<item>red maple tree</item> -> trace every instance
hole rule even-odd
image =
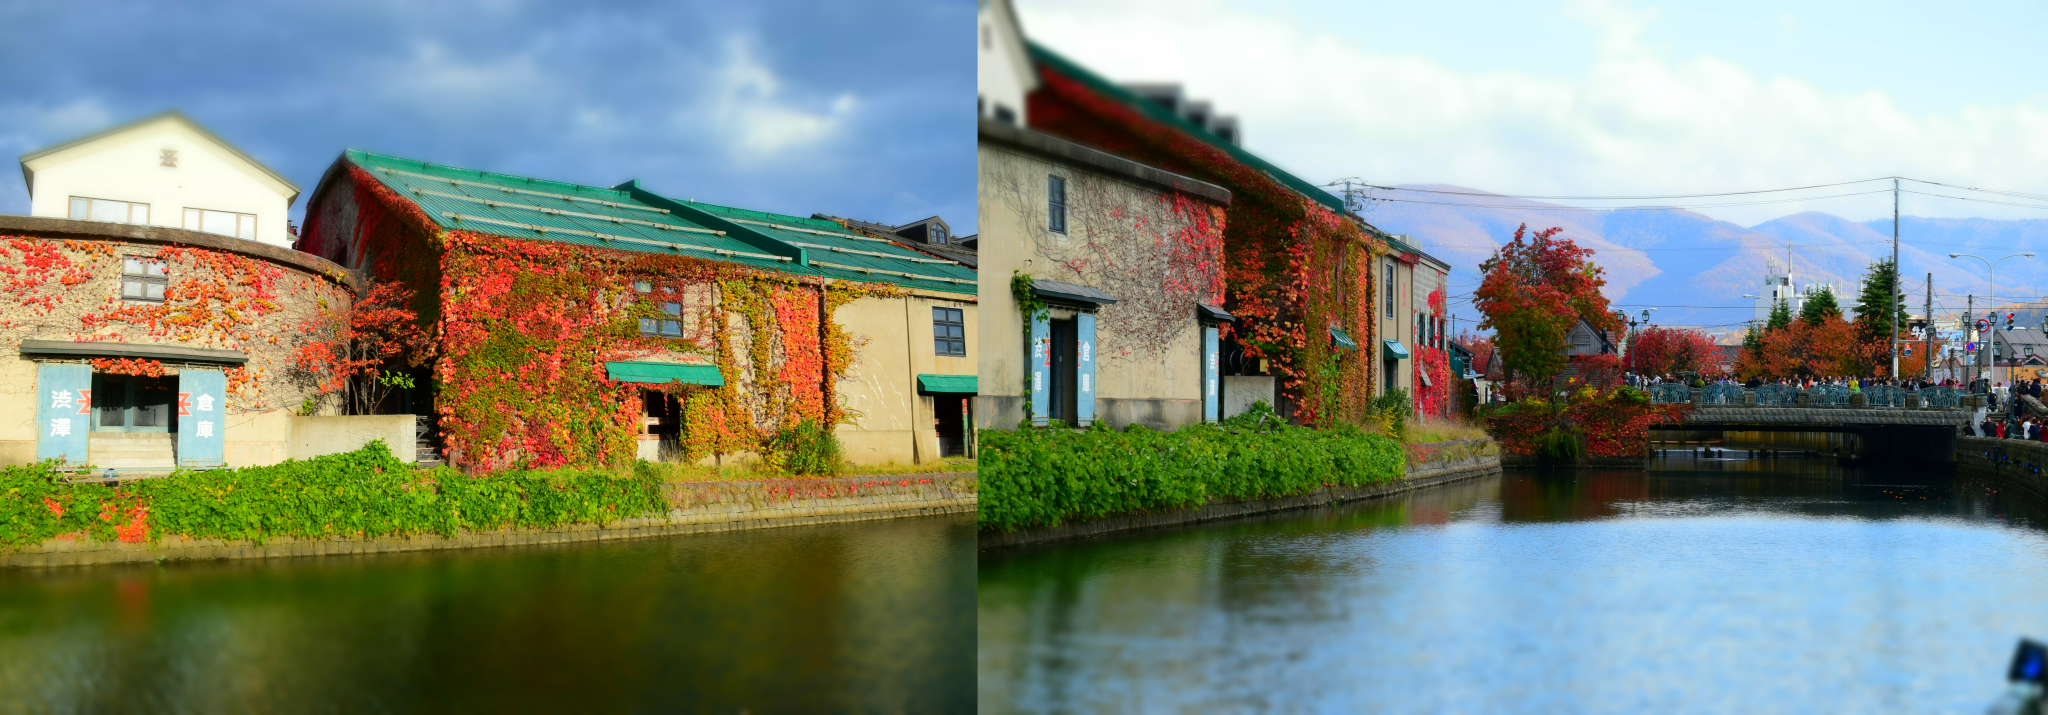
[[[295,352],[295,367],[316,382],[318,393],[342,395],[344,409],[351,414],[373,414],[379,403],[395,389],[411,386],[411,379],[396,368],[421,366],[429,341],[418,325],[416,313],[408,307],[413,301],[413,291],[391,282],[374,286],[348,308],[326,306],[302,325],[310,339]]]
[[[1594,250],[1577,246],[1571,239],[1556,237],[1563,229],[1555,227],[1527,234],[1525,224],[1517,228],[1513,238],[1480,266],[1484,276],[1474,295],[1475,305],[1484,317],[1479,328],[1494,330],[1494,346],[1499,350],[1507,369],[1533,382],[1546,382],[1564,366],[1566,341],[1573,326],[1582,318],[1596,330],[1618,330],[1618,319],[1610,313],[1608,300],[1599,292],[1605,283],[1602,269],[1590,261]]]
[[[1632,335],[1624,362],[1630,370],[1640,374],[1663,375],[1687,371],[1706,372],[1716,363],[1720,348],[1711,336],[1699,329],[1653,326]]]

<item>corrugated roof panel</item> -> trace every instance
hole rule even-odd
[[[779,241],[804,248],[814,269],[829,277],[870,282],[882,282],[935,291],[971,293],[977,291],[977,273],[958,263],[917,252],[892,241],[854,234],[836,221],[800,217],[693,202],[684,202],[689,206],[727,219]]]
[[[440,225],[517,238],[547,240],[632,251],[695,256],[802,274],[811,273],[767,254],[749,244],[638,201],[622,191],[516,177],[436,165],[351,150],[349,158],[402,196],[412,200]]]

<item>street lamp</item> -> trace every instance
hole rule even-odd
[[[2004,260],[2014,257],[2033,258],[2036,252],[2025,252],[2006,256],[1991,262],[1979,256],[1969,254],[1953,253],[1947,254],[1951,258],[1970,257],[1986,264],[1990,291],[1987,295],[1987,299],[1993,306],[1992,311],[1994,315],[1996,311],[1995,294],[1995,266]],[[1996,362],[1995,340],[1997,327],[1995,320],[1987,322],[1989,337],[1987,342],[1991,370],[1995,370]],[[1896,311],[1896,306],[1892,306],[1891,310]],[[1897,346],[1892,346],[1895,351]]]

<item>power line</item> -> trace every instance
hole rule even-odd
[[[1368,188],[1383,190],[1452,195],[1541,200],[1645,200],[1691,198],[1709,198],[1729,196],[1775,193],[1860,184],[1891,179],[1896,177],[1880,177],[1870,179],[1797,187],[1712,193],[1633,196],[1570,196],[1516,195],[1487,192],[1465,192],[1409,188],[1363,184]],[[1334,182],[1325,186],[1335,186],[1339,184]]]
[[[1372,201],[1494,209],[1510,209],[1540,211],[1573,211],[1590,212],[1613,211],[1652,211],[1685,210],[1701,208],[1719,208],[1801,202],[1876,194],[1891,193],[1890,189],[1798,198],[1704,204],[1595,207],[1557,206],[1537,206],[1514,204],[1480,204],[1461,202],[1447,202],[1389,198],[1371,198]]]

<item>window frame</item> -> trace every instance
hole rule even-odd
[[[163,303],[165,299],[164,295],[169,285],[168,265],[166,261],[152,256],[123,255],[120,276],[120,297],[125,302]],[[131,273],[128,266],[132,260],[140,267],[140,273]],[[149,297],[148,286],[159,286],[156,298]],[[131,297],[128,290],[129,285],[138,286],[138,295]],[[150,270],[150,266],[155,266],[158,271],[153,275]]]
[[[149,203],[71,195],[67,200],[67,217],[76,220],[97,220],[92,218],[93,202],[126,204],[125,220],[118,222],[124,225],[148,225],[152,208]],[[77,215],[78,202],[85,202],[85,215],[81,217]],[[139,207],[142,214],[141,221],[135,221],[135,213]]]
[[[189,230],[253,241],[259,240],[260,225],[256,214],[191,207],[182,208],[180,227]],[[203,228],[207,213],[226,214],[234,217],[236,232],[231,235],[208,231]],[[244,218],[248,224],[248,237],[240,235]]]
[[[967,357],[967,351],[964,327],[964,308],[948,306],[933,306],[932,313],[935,356],[946,357]],[[948,335],[945,329],[950,327],[956,329],[957,335]],[[951,319],[947,319],[949,312]]]
[[[1048,174],[1048,209],[1047,230],[1054,233],[1067,234],[1069,225],[1067,211],[1069,205],[1067,194],[1067,182],[1066,177]]]
[[[1385,265],[1384,292],[1386,305],[1385,312],[1385,318],[1390,320],[1396,317],[1396,295],[1397,275],[1394,261],[1388,259]]]

